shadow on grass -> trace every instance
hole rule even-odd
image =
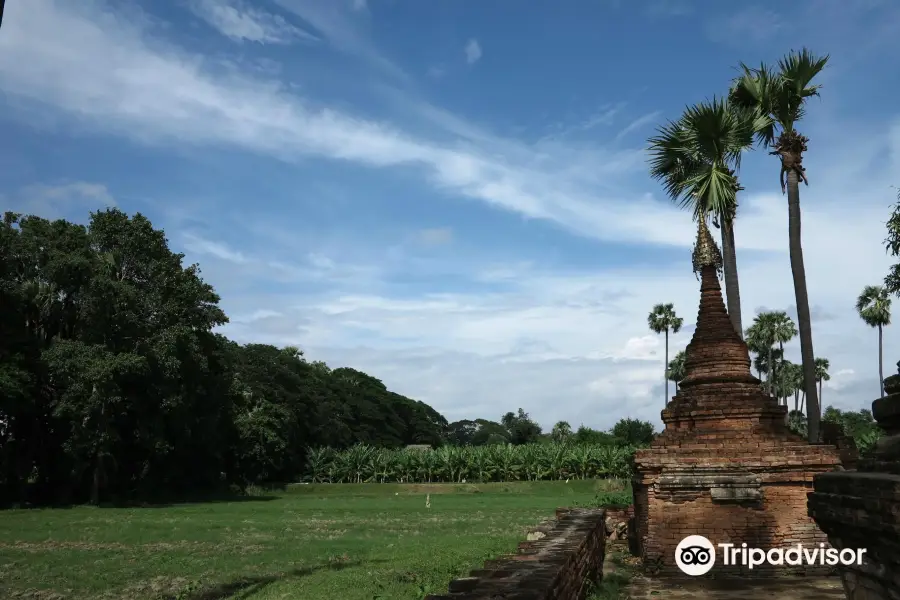
[[[363,561],[357,560],[346,560],[332,561],[318,565],[294,569],[287,572],[242,578],[209,586],[185,590],[177,594],[163,596],[158,600],[222,600],[228,598],[234,600],[245,600],[264,589],[273,583],[306,577],[320,571],[339,571],[364,564],[373,564],[387,561],[375,559]]]

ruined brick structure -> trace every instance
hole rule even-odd
[[[851,600],[900,600],[900,375],[885,379],[886,397],[876,400],[872,406],[873,415],[886,435],[876,446],[873,453],[860,459],[856,470],[818,475],[814,480],[814,491],[809,498],[809,514],[828,536],[829,541],[835,548],[866,549],[863,565],[844,567],[841,573],[847,598]]]
[[[686,375],[676,395],[661,414],[666,428],[647,449],[636,452],[633,485],[637,549],[648,571],[680,575],[673,557],[678,541],[690,534],[704,535],[714,544],[729,542],[767,549],[795,544],[816,545],[827,539],[807,514],[806,503],[814,474],[840,469],[841,462],[837,448],[830,445],[812,445],[786,428],[786,408],[761,390],[760,381],[751,374],[748,348],[735,331],[724,306],[718,276],[722,257],[705,224],[701,221],[694,253],[694,270],[701,275],[701,297],[696,329],[686,352]],[[763,568],[725,567],[718,559],[715,568],[705,577],[772,575]]]
[[[450,581],[448,594],[426,596],[426,600],[491,600],[501,598],[520,600],[585,600],[594,582],[599,581],[602,575],[606,546],[606,512],[602,509],[586,509],[576,510],[558,509],[556,522],[539,529],[529,535],[529,540],[519,543],[518,554],[485,562],[484,568],[471,572],[469,577]]]

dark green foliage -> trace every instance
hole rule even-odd
[[[165,235],[140,214],[131,217],[115,209],[92,213],[89,226],[6,213],[0,231],[0,504],[150,499],[161,491],[178,495],[236,485],[298,479],[306,468],[308,447],[347,448],[360,443],[385,448],[414,444],[441,445],[448,422],[428,405],[388,391],[381,381],[351,368],[330,370],[324,363],[306,361],[299,349],[255,344],[240,346],[212,331],[227,321],[214,289],[202,280],[197,265],[183,266],[183,256],[170,251]]]
[[[616,423],[611,432],[614,437],[620,440],[626,445],[641,447],[648,445],[652,441],[655,434],[653,425],[649,422],[629,418],[625,418]]]

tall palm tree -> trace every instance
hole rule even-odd
[[[757,137],[765,147],[775,148],[771,153],[781,159],[780,181],[783,193],[788,193],[789,248],[798,317],[802,363],[804,372],[804,386],[808,404],[808,438],[810,442],[818,442],[820,434],[820,412],[815,379],[815,357],[812,338],[810,309],[802,250],[799,181],[809,184],[802,162],[803,154],[808,148],[808,139],[796,131],[795,125],[804,116],[806,100],[819,94],[820,85],[812,85],[813,79],[823,70],[828,61],[828,56],[816,56],[804,48],[799,52],[791,52],[779,61],[777,71],[764,64],[754,70],[741,63],[742,74],[734,83],[729,98],[735,105],[755,109],[759,114],[771,117],[771,124],[758,132]]]
[[[856,305],[856,309],[861,319],[868,325],[878,329],[878,356],[879,368],[880,396],[884,397],[883,354],[883,327],[889,325],[891,320],[891,300],[886,289],[882,286],[866,286],[858,298]]]
[[[669,399],[668,392],[668,385],[669,381],[667,371],[669,360],[668,361],[669,332],[678,333],[683,325],[683,319],[677,316],[672,303],[655,305],[648,316],[648,324],[651,330],[658,334],[665,333],[665,357],[664,368],[665,390],[665,401],[664,406],[668,404]]]
[[[680,351],[675,356],[668,364],[667,378],[675,383],[675,393],[678,394],[680,380],[681,382],[686,375],[686,368],[685,363],[686,359],[686,355],[685,351]]]
[[[691,210],[695,220],[712,214],[714,224],[721,229],[723,252],[723,265],[728,313],[738,335],[742,337],[741,308],[733,226],[737,208],[737,192],[741,190],[737,176],[742,152],[752,148],[754,136],[769,125],[768,116],[760,114],[751,109],[735,106],[722,99],[714,99],[687,108],[677,121],[671,121],[657,130],[657,135],[649,139],[650,173],[653,178],[662,182],[667,195],[682,207]]]
[[[768,313],[769,323],[773,343],[778,344],[781,357],[780,361],[776,361],[772,364],[771,368],[780,370],[781,366],[779,362],[783,364],[784,360],[784,344],[796,337],[798,333],[796,325],[786,312],[782,311],[772,311]],[[777,376],[777,373],[772,374]]]
[[[818,389],[820,405],[820,409],[821,411],[822,399],[822,382],[830,380],[830,375],[828,371],[830,367],[830,361],[826,358],[817,357],[815,361],[816,371],[816,378],[818,385]]]

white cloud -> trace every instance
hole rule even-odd
[[[225,243],[218,242],[206,239],[198,235],[190,233],[183,234],[183,245],[189,250],[198,254],[221,259],[230,262],[238,264],[244,264],[248,262],[247,259],[241,252],[230,249]]]
[[[479,42],[475,39],[470,39],[466,44],[464,48],[467,64],[473,64],[480,60],[482,56],[482,50]]]
[[[615,139],[617,142],[629,134],[639,130],[649,125],[660,122],[662,115],[661,111],[655,111],[644,115],[632,121],[626,126],[616,135]]]
[[[252,6],[242,0],[190,0],[190,8],[195,14],[224,35],[235,40],[265,43],[286,44],[296,41],[318,41],[315,36],[289,23],[282,17]]]
[[[108,12],[86,12],[91,6],[51,0],[33,0],[26,11],[11,5],[8,18],[16,24],[0,40],[0,87],[12,96],[54,105],[104,130],[155,143],[226,144],[288,160],[314,155],[375,167],[418,165],[435,186],[534,218],[553,220],[583,235],[614,240],[688,244],[691,237],[690,223],[673,206],[660,205],[648,196],[619,198],[598,196],[596,185],[618,174],[643,168],[643,153],[634,149],[619,154],[599,148],[568,147],[549,141],[537,148],[501,140],[497,149],[488,146],[493,141],[482,136],[484,147],[439,143],[430,139],[413,137],[391,125],[362,119],[329,109],[314,109],[306,100],[289,94],[276,82],[246,77],[216,78],[202,70],[200,60],[147,37],[140,29]],[[421,107],[430,117],[462,132],[464,125],[439,111]],[[647,220],[648,211],[670,216],[662,221]],[[463,133],[480,136],[470,128]]]

